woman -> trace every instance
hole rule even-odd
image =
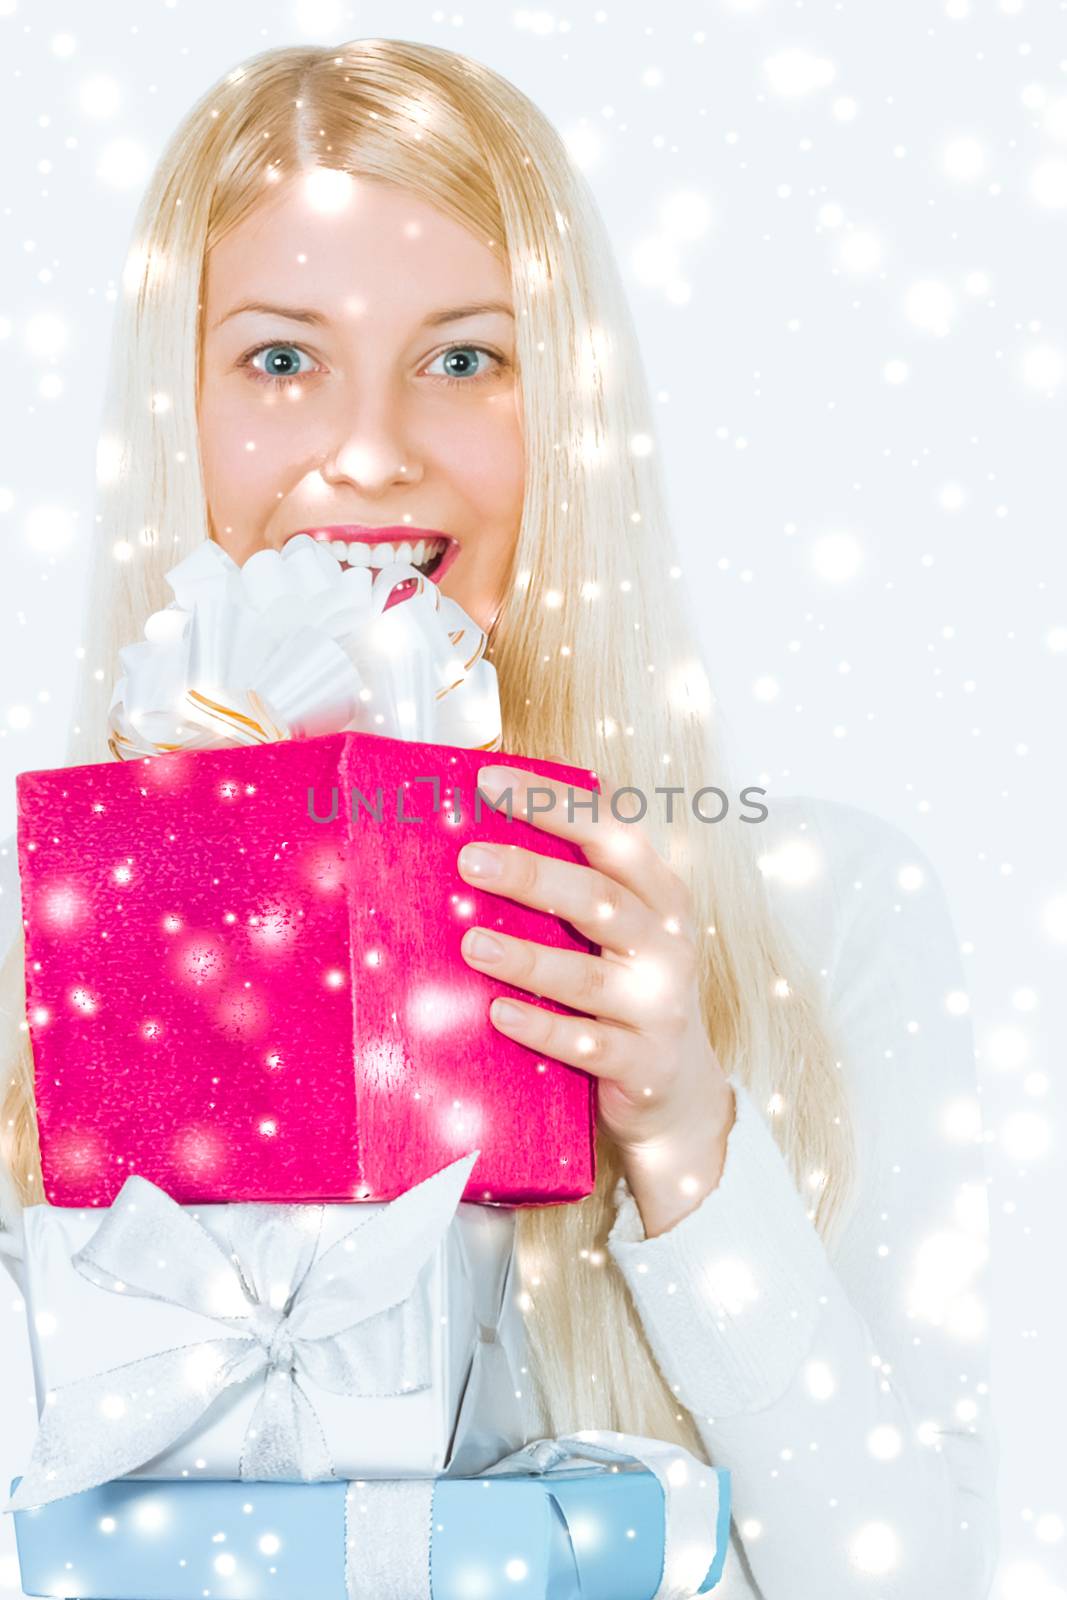
[[[520,940],[470,962],[531,992],[523,1031],[492,1009],[495,1026],[599,1078],[597,1191],[579,1205],[526,1209],[519,1218],[523,1297],[531,1341],[531,1433],[597,1425],[678,1440],[732,1473],[734,1520],[723,1597],[986,1596],[996,1553],[995,1458],[980,1291],[985,1195],[979,1149],[945,1138],[945,1104],[975,1090],[970,1025],[943,1001],[963,986],[950,919],[934,872],[906,834],[836,802],[775,801],[757,828],[698,820],[690,798],[711,782],[733,795],[708,715],[710,698],[682,604],[654,454],[651,412],[625,300],[593,202],[549,123],[518,90],[475,61],[425,44],[368,39],[337,48],[273,50],[236,69],[195,107],[166,152],[145,200],[125,280],[111,433],[101,456],[107,488],[89,607],[96,632],[67,764],[106,759],[105,713],[118,651],[169,598],[163,575],[208,532],[239,562],[304,530],[326,537],[339,559],[386,560],[375,544],[414,538],[411,553],[488,632],[501,691],[505,750],[564,759],[598,771],[605,791],[632,784],[650,801],[639,823],[548,813],[540,826],[577,838],[588,864],[566,866],[513,850],[496,878],[464,865],[468,880],[565,915],[603,947],[601,956],[559,958]],[[3,1118],[12,1210],[42,1198],[34,1129],[19,936],[4,972],[13,1082]],[[556,997],[587,1018],[549,1014],[532,996]]]

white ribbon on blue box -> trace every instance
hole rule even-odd
[[[729,1543],[730,1473],[705,1465],[679,1446],[622,1433],[588,1430],[556,1440],[537,1440],[478,1477],[307,1485],[268,1483],[111,1483],[14,1516],[23,1590],[28,1595],[99,1600],[199,1600],[206,1591],[218,1600],[425,1600],[469,1600],[472,1594],[511,1600],[681,1600],[711,1590],[720,1579]]]
[[[153,1183],[131,1176],[108,1211],[35,1205],[23,1212],[26,1292],[41,1422],[31,1461],[11,1509],[37,1505],[120,1477],[319,1480],[479,1471],[522,1442],[525,1427],[516,1388],[524,1350],[522,1317],[514,1293],[514,1212],[459,1202],[477,1151],[386,1203],[331,1205],[229,1204],[182,1208]]]

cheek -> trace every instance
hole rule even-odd
[[[200,448],[209,505],[215,522],[234,525],[250,521],[258,511],[268,514],[288,485],[301,473],[310,444],[308,418],[303,414],[301,401],[287,401],[285,394],[266,396],[256,393],[253,380],[242,379],[252,392],[246,394],[229,383],[215,388],[205,386],[199,409]]]
[[[453,420],[439,438],[436,453],[439,468],[445,472],[469,501],[485,516],[511,526],[519,521],[524,495],[524,455],[521,425],[515,399],[509,395],[489,400],[476,418]]]

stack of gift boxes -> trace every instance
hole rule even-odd
[[[167,576],[179,599],[123,657],[127,670],[111,706],[115,762],[21,774],[16,782],[28,1008],[45,1201],[23,1210],[23,1271],[40,1422],[31,1460],[11,1495],[25,1593],[114,1600],[461,1600],[634,1600],[711,1590],[722,1572],[729,1518],[729,1476],[670,1444],[592,1430],[558,1440],[527,1439],[527,1364],[514,1229],[519,1206],[574,1203],[594,1188],[595,1080],[502,1036],[488,1020],[489,1000],[509,988],[469,968],[458,944],[474,922],[555,947],[596,951],[561,919],[467,885],[455,862],[466,839],[497,840],[580,862],[578,847],[482,799],[476,773],[500,738],[495,686],[472,622],[409,569],[388,569],[355,597],[379,632],[341,628],[335,558],[299,540],[243,575],[211,544]],[[494,760],[592,790],[592,772],[499,752]],[[249,610],[271,648],[250,646]]]

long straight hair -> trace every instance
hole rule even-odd
[[[510,273],[516,318],[527,480],[523,514],[502,604],[490,632],[490,652],[500,680],[504,750],[585,765],[619,785],[717,785],[732,793],[710,688],[677,583],[678,556],[666,514],[645,373],[612,249],[589,189],[548,119],[513,85],[476,60],[423,43],[367,38],[336,47],[272,49],[236,68],[195,104],[165,150],[140,208],[116,324],[109,407],[99,458],[101,499],[88,600],[89,648],[64,764],[109,760],[104,725],[120,647],[141,637],[146,616],[171,600],[164,574],[210,533],[196,437],[202,279],[207,251],[279,182],[318,164],[405,186],[497,251]],[[829,1247],[843,1225],[856,1180],[853,1125],[823,993],[773,915],[749,827],[696,822],[687,804],[641,822],[672,869],[690,886],[699,934],[701,1008],[708,1036],[726,1073],[736,1074],[765,1113],[813,1223]],[[704,1453],[695,1426],[660,1373],[625,1283],[605,1247],[622,1160],[609,1139],[598,1131],[596,1191],[579,1203],[520,1209],[517,1246],[533,1383],[553,1432],[593,1426],[650,1434]],[[8,1085],[0,1121],[10,1209],[43,1199],[24,988],[24,936],[20,926],[0,979]]]

